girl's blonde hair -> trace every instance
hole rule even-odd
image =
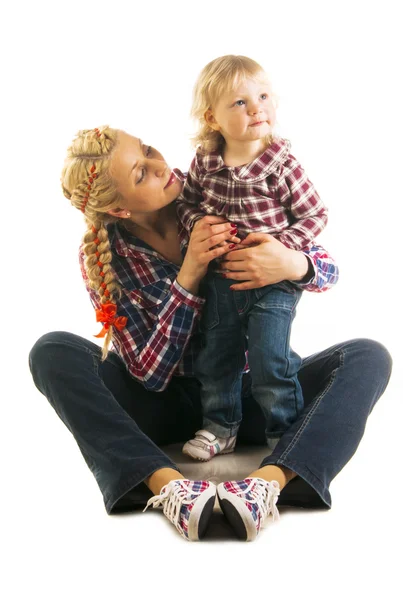
[[[88,276],[90,287],[98,292],[100,304],[111,302],[115,304],[121,293],[120,287],[116,280],[110,265],[112,256],[106,224],[118,220],[106,212],[121,206],[123,198],[117,190],[116,184],[110,174],[110,165],[112,153],[116,147],[118,139],[118,130],[105,126],[96,129],[79,131],[68,149],[61,177],[61,182],[64,195],[68,198],[73,206],[83,212],[87,228],[83,238],[83,250],[86,256],[85,263],[85,269]],[[102,361],[106,358],[112,337],[112,326],[110,326],[105,337],[102,355]]]
[[[267,75],[261,66],[255,61],[245,56],[231,55],[226,55],[213,60],[204,67],[199,76],[194,88],[191,115],[198,123],[198,129],[192,140],[194,146],[204,153],[212,152],[218,149],[224,139],[220,132],[213,130],[208,124],[205,118],[206,112],[214,107],[221,95],[227,93],[241,85],[245,80],[250,78],[263,81],[270,86]],[[272,136],[271,134],[267,136],[267,144],[271,144]]]

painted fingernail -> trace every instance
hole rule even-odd
[[[236,234],[237,232],[237,228],[233,228],[235,229],[231,229],[230,232],[232,234]]]
[[[234,244],[230,244],[229,247],[231,249],[235,248],[236,245]]]

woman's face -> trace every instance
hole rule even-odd
[[[182,184],[176,177],[159,152],[155,149],[145,144],[139,139],[120,130],[117,145],[112,157],[110,171],[111,175],[117,183],[118,189],[125,201],[125,206],[120,207],[130,211],[134,215],[143,215],[154,212],[169,204],[178,197],[182,189]]]

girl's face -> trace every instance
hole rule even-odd
[[[132,215],[152,213],[172,203],[181,192],[182,184],[176,177],[159,152],[155,149],[145,144],[139,139],[120,130],[117,146],[112,155],[110,171],[111,175],[118,185],[118,190],[123,196],[126,205],[120,208],[131,211]]]
[[[206,120],[211,127],[222,134],[227,143],[235,142],[248,142],[260,139],[271,133],[275,118],[275,111],[271,96],[271,90],[267,82],[251,79],[247,79],[234,90],[222,95],[215,106],[206,113]]]

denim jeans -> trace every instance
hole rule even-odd
[[[120,512],[144,506],[152,494],[143,481],[155,471],[164,467],[178,468],[158,446],[166,444],[187,441],[201,425],[200,383],[196,379],[174,377],[163,392],[148,391],[128,373],[122,359],[110,352],[106,361],[101,362],[101,349],[93,343],[71,333],[51,332],[41,337],[32,348],[29,359],[30,367],[36,386],[45,396],[74,437],[102,492],[107,513]],[[331,507],[329,484],[354,454],[363,435],[367,418],[387,385],[392,365],[390,355],[382,345],[371,340],[359,339],[337,345],[303,360],[299,375],[305,405],[302,412],[281,438],[273,453],[262,461],[261,466],[271,464],[287,466],[298,475],[281,492],[278,505]],[[265,422],[261,409],[253,397],[250,375],[243,376],[242,401],[243,417],[238,436],[238,444],[265,444]]]
[[[266,425],[266,443],[272,451],[283,434],[297,418],[304,406],[301,387],[297,375],[301,365],[301,359],[290,347],[291,324],[295,315],[295,310],[302,292],[287,281],[251,290],[233,291],[228,288],[233,282],[210,272],[203,281],[202,292],[206,299],[201,322],[203,336],[202,347],[195,365],[195,375],[201,383],[201,401],[203,409],[203,428],[220,437],[226,438],[237,435],[242,418],[242,405],[241,396],[243,372],[245,364],[245,351],[248,347],[248,360],[252,381],[252,395],[262,410]]]

